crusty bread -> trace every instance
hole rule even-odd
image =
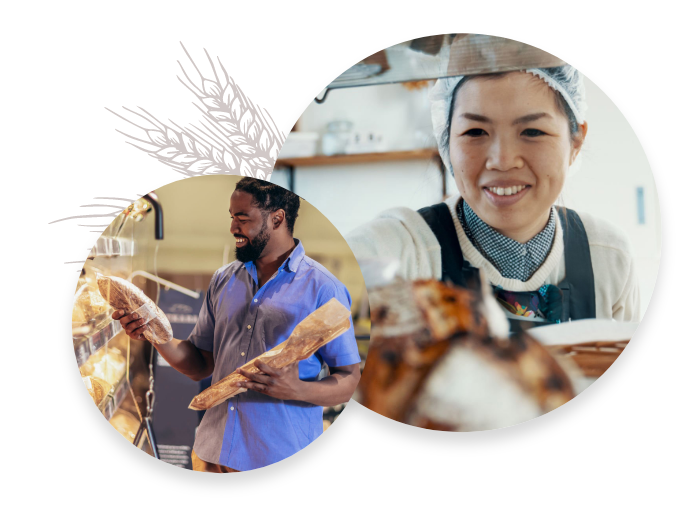
[[[308,316],[296,326],[289,338],[282,343],[242,366],[243,370],[255,373],[260,372],[254,363],[258,359],[273,368],[280,369],[311,356],[320,348],[342,334],[350,328],[350,311],[338,301],[333,298]],[[195,397],[188,408],[195,410],[204,410],[213,407],[247,390],[236,386],[237,382],[250,380],[235,371]]]
[[[549,412],[573,398],[574,394],[570,378],[545,347],[526,334],[496,339],[490,334],[491,313],[481,301],[482,294],[432,280],[410,282],[400,281],[370,292],[372,328],[372,337],[364,371],[355,399],[368,408],[389,418],[419,427],[450,431],[488,430],[516,424]]]
[[[132,414],[119,408],[110,420],[110,424],[122,435],[130,442],[133,443],[141,422]]]
[[[105,313],[109,307],[107,303],[94,288],[87,284],[83,284],[77,291],[74,300],[74,304],[72,312],[72,323],[83,324],[88,322],[101,314]]]
[[[148,329],[142,336],[154,344],[168,343],[173,337],[171,325],[163,311],[137,287],[124,279],[113,276],[105,276],[97,274],[97,282],[100,293],[114,309],[124,311],[128,314],[133,312],[144,313],[148,311],[149,315],[139,314],[143,318],[152,317],[146,324]],[[146,309],[141,309],[144,305]]]

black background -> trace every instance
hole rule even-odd
[[[202,48],[206,48],[214,59],[219,56],[225,68],[251,100],[269,111],[278,127],[286,134],[313,98],[339,73],[371,53],[420,34],[383,34],[368,26],[337,37],[328,27],[317,31],[281,33],[241,30],[239,36],[226,28],[220,37],[187,37],[180,33],[162,37],[149,35],[143,30],[94,33],[51,50],[59,69],[55,80],[62,91],[55,94],[57,112],[65,121],[56,124],[58,138],[65,138],[61,151],[51,156],[50,169],[40,184],[46,184],[48,222],[85,212],[77,206],[94,202],[92,197],[125,197],[131,199],[181,177],[168,167],[126,144],[115,128],[136,132],[103,108],[122,112],[122,107],[142,106],[161,120],[171,119],[182,126],[199,118],[199,111],[190,104],[195,98],[177,81],[179,59],[194,80],[197,76],[179,43],[180,39],[207,78],[211,70]],[[463,465],[462,456],[476,454],[475,446],[495,439],[499,446],[485,453],[491,460],[503,453],[503,462],[511,462],[532,450],[547,458],[549,448],[561,450],[563,456],[585,458],[590,455],[590,461],[616,449],[626,431],[640,428],[644,410],[650,408],[644,400],[644,366],[634,355],[641,354],[643,338],[632,343],[611,370],[593,387],[566,406],[535,421],[488,436],[448,434],[408,427],[376,415],[352,401],[328,432],[308,448],[279,465],[268,468],[276,471],[316,469],[315,465],[331,465],[357,473],[364,480],[378,470],[405,474],[430,469],[436,461]],[[74,425],[65,441],[69,445],[83,445],[85,440],[96,441],[96,456],[119,457],[143,472],[174,469],[135,450],[108,425],[91,402],[74,367],[67,390],[72,390]],[[63,262],[84,259],[97,236],[87,232],[72,220],[48,225],[48,236],[55,246],[50,259],[50,271],[60,273],[55,287],[60,315],[66,313],[78,274],[77,267]],[[541,38],[508,35],[551,51],[583,70],[617,101],[618,91],[609,89],[609,75],[600,75],[586,44],[580,47],[558,36]],[[401,181],[388,180],[384,191]],[[72,360],[68,347],[62,363]]]

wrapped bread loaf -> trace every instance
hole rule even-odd
[[[254,361],[260,360],[272,368],[281,369],[295,362],[307,359],[323,346],[342,334],[350,328],[350,311],[338,301],[333,298],[309,315],[297,325],[287,340],[244,365],[240,369],[255,373],[260,372]],[[249,380],[238,372],[233,372],[195,397],[188,408],[195,410],[204,410],[213,407],[246,390],[237,386],[236,383]]]
[[[147,329],[142,336],[154,344],[161,344],[169,342],[173,338],[171,325],[163,311],[137,287],[124,279],[113,276],[104,276],[97,274],[97,282],[100,293],[115,310],[122,310],[128,314],[135,312],[146,322]]]

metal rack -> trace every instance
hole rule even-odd
[[[130,279],[135,275],[145,274],[144,270],[135,270],[135,267],[145,267],[137,264],[133,257],[140,257],[145,250],[143,241],[142,250],[133,237],[135,233],[134,224],[143,220],[148,213],[154,211],[154,236],[157,240],[163,238],[163,219],[162,208],[155,194],[151,192],[128,207],[108,226],[103,235],[99,237],[90,251],[87,260],[89,264],[84,266],[82,273],[91,270]],[[82,369],[96,353],[103,351],[114,338],[122,335],[123,329],[119,321],[111,319],[113,310],[109,309],[85,324],[73,324],[72,329],[73,345],[78,367]],[[132,355],[129,347],[126,359],[126,372],[113,385],[97,406],[107,421],[110,421],[120,407],[129,410],[129,400],[137,407],[136,395],[131,386],[133,375],[131,368]],[[148,410],[134,442],[139,448],[145,435],[155,457],[159,458],[153,436],[151,424],[151,405],[153,405],[153,377],[150,369],[150,389],[147,393]],[[120,346],[111,346],[120,350]]]
[[[101,349],[114,337],[122,330],[120,323],[116,320],[107,319],[103,325],[101,324],[91,331],[91,326],[81,326],[73,329],[74,339],[74,350],[79,368],[84,365],[89,358]]]
[[[111,390],[98,406],[106,420],[110,420],[130,390],[130,386],[128,381],[124,376]]]

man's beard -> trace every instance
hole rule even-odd
[[[235,249],[236,259],[244,263],[254,261],[259,258],[270,239],[270,234],[267,229],[267,224],[264,222],[263,226],[256,237],[252,240],[249,241],[247,245]]]

